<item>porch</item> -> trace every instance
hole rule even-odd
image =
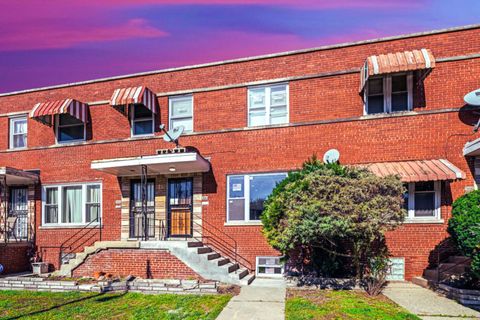
[[[121,213],[121,240],[140,240],[147,241],[173,239],[202,239],[202,175],[210,170],[210,163],[196,152],[188,152],[183,147],[163,154],[130,158],[122,158],[93,161],[91,167],[95,169],[118,177],[122,194],[121,199],[116,201],[116,207]]]
[[[0,167],[0,242],[6,243],[19,242],[27,242],[33,239],[35,206],[35,188],[39,181],[39,175],[35,172],[21,170],[9,167]]]

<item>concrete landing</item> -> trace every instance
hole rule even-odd
[[[453,300],[443,297],[432,291],[421,287],[412,283],[406,282],[400,282],[396,283],[390,283],[383,292],[383,294],[396,303],[416,315],[425,320],[433,319],[438,320],[446,319],[450,320],[459,319],[480,319],[480,313],[472,309],[463,306]]]
[[[270,280],[257,278],[250,286],[242,286],[240,294],[232,298],[216,320],[284,320],[285,316],[285,304],[286,286],[284,280]]]

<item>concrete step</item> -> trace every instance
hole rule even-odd
[[[450,274],[461,274],[467,271],[469,267],[469,265],[462,264],[448,263],[442,263],[436,268],[442,272],[446,272]]]
[[[230,263],[230,259],[226,258],[223,258],[218,261],[218,266],[222,266],[227,264]]]
[[[426,269],[425,271],[424,269],[423,276],[424,278],[430,281],[432,281],[436,282],[438,278],[438,270],[436,269]]]
[[[244,278],[249,274],[249,270],[245,268],[244,268],[237,270],[237,271],[239,278],[239,279],[243,279]]]
[[[449,262],[454,263],[459,263],[467,265],[470,265],[471,259],[467,257],[463,256],[450,256],[448,260]]]
[[[203,243],[201,242],[195,241],[197,242],[188,242],[187,245],[189,248],[202,247],[203,247]]]
[[[211,248],[207,247],[201,247],[197,249],[197,253],[200,254],[211,253],[213,250]]]
[[[229,273],[231,273],[239,269],[239,264],[237,263],[233,263],[229,265],[228,265],[227,269]]]
[[[222,256],[218,253],[211,253],[207,255],[207,260],[214,260],[219,258]]]
[[[412,283],[413,283],[427,289],[430,287],[429,284],[429,280],[426,279],[422,277],[416,277],[412,278]]]

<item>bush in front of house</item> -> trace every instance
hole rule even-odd
[[[398,177],[392,176],[381,178],[362,168],[343,166],[337,163],[325,164],[313,157],[304,164],[301,170],[289,174],[287,178],[278,184],[266,201],[262,216],[263,232],[270,244],[288,257],[300,257],[296,264],[303,266],[296,269],[305,272],[325,268],[316,256],[328,256],[329,267],[335,267],[335,261],[348,261],[354,274],[360,281],[368,277],[383,276],[384,270],[377,270],[379,265],[387,267],[388,251],[385,244],[385,232],[394,229],[403,222],[406,212],[402,207],[404,188]]]
[[[472,259],[471,267],[472,275],[479,279],[480,279],[480,190],[476,190],[460,197],[452,204],[452,216],[449,221],[448,231],[452,237],[461,253]]]

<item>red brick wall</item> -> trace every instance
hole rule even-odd
[[[25,244],[0,244],[0,263],[4,268],[3,274],[17,273],[22,272],[28,271],[31,269],[28,254],[29,249],[31,245]]]
[[[203,218],[238,241],[240,254],[254,263],[256,256],[276,254],[261,235],[260,226],[226,226],[226,176],[229,174],[293,170],[314,153],[320,156],[330,148],[338,148],[343,164],[424,159],[447,159],[467,173],[467,180],[451,183],[442,205],[442,217],[446,222],[450,215],[451,201],[464,193],[464,187],[473,185],[472,170],[461,151],[465,143],[478,137],[472,133],[471,121],[464,113],[451,109],[464,107],[463,95],[478,87],[479,58],[439,63],[424,82],[425,102],[417,98],[413,110],[421,113],[406,116],[362,117],[363,103],[358,93],[359,79],[358,73],[289,82],[290,92],[290,126],[257,130],[240,130],[247,124],[247,98],[246,87],[194,93],[194,128],[197,134],[181,137],[181,145],[197,147],[201,154],[211,158],[212,172],[204,177],[203,191],[209,203],[203,206]],[[214,66],[42,91],[10,96],[0,97],[0,113],[28,110],[37,102],[70,97],[87,102],[109,99],[115,87],[145,84],[155,92],[165,92],[243,83],[247,82],[344,70],[359,69],[368,55],[429,47],[437,58],[480,53],[480,28],[470,30],[345,47],[280,57]],[[172,147],[160,139],[131,139],[128,120],[108,104],[90,106],[92,138],[87,143],[69,147],[48,147],[54,144],[53,128],[29,120],[29,146],[45,148],[6,153],[8,130],[0,130],[0,162],[4,165],[25,169],[40,169],[42,184],[65,182],[98,181],[103,182],[103,240],[120,240],[120,209],[115,207],[115,202],[121,198],[120,186],[116,177],[91,170],[90,165],[93,160],[155,154],[157,149]],[[406,225],[387,236],[393,255],[406,257],[406,278],[421,274],[430,252],[445,236],[446,223],[442,224]],[[37,194],[36,243],[39,248],[58,246],[79,230],[73,229],[50,229],[41,227],[41,199]],[[158,122],[168,123],[168,97],[160,97]],[[58,258],[58,249],[42,249],[46,260],[56,265]],[[201,133],[206,131],[238,128],[239,130],[220,133]],[[8,127],[8,118],[1,117],[0,129]],[[299,124],[311,121],[328,121],[305,126]],[[438,111],[434,114],[422,114],[423,111]]]
[[[167,250],[120,249],[108,249],[87,257],[84,263],[74,270],[73,275],[77,277],[80,276],[92,276],[96,272],[101,272],[110,273],[116,276],[123,276],[132,275],[144,278],[169,279],[200,279],[202,278]]]

